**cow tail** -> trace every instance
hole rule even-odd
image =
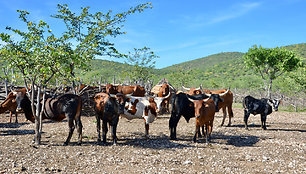
[[[242,104],[244,109],[246,109],[245,99],[243,99]]]

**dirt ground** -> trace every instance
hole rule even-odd
[[[81,146],[76,145],[77,135],[75,131],[69,146],[62,146],[68,134],[68,126],[66,121],[58,123],[48,121],[43,123],[42,145],[38,146],[31,144],[34,134],[34,124],[26,122],[23,115],[19,115],[19,123],[7,123],[9,113],[0,115],[0,173],[119,173],[306,173],[306,132],[306,113],[275,112],[268,116],[267,120],[268,130],[264,131],[260,127],[260,116],[250,116],[249,123],[249,132],[243,128],[243,109],[234,109],[234,115],[232,127],[219,127],[222,119],[221,113],[216,114],[211,142],[207,145],[203,139],[193,144],[192,139],[195,127],[194,118],[188,123],[182,118],[178,124],[177,133],[178,140],[169,140],[169,131],[168,127],[169,115],[162,115],[150,125],[150,139],[144,139],[144,124],[142,119],[129,121],[124,118],[120,119],[117,133],[119,140],[117,145],[113,146],[109,135],[107,145],[96,144],[97,137],[95,117],[82,117],[83,129],[83,142]]]

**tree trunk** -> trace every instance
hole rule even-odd
[[[37,87],[37,98],[36,105],[35,122],[35,143],[37,144],[41,144],[41,129],[42,123],[41,123],[42,121],[40,115],[41,112],[40,107],[40,99],[41,89],[41,85],[40,83]],[[31,102],[34,103],[34,101]]]
[[[269,84],[267,92],[267,96],[270,100],[271,98],[272,84],[272,80],[274,79],[269,79]]]

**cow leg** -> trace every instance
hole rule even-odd
[[[195,133],[193,139],[194,143],[198,142],[197,141],[196,139],[197,135],[200,131],[199,132],[200,126],[198,125],[196,125]]]
[[[220,126],[223,126],[227,115],[226,108],[227,107],[223,107],[222,109],[223,113],[223,118],[222,122]]]
[[[108,131],[107,122],[108,121],[103,120],[102,123],[102,132],[103,142],[105,145],[106,141],[106,136]]]
[[[117,143],[116,128],[117,130],[118,119],[119,117],[115,119],[112,124],[111,129],[112,127],[111,132],[113,141],[113,145],[116,145]]]
[[[227,108],[228,110],[229,117],[229,121],[228,126],[231,126],[231,120],[233,116],[232,105],[231,103]]]
[[[213,121],[210,121],[208,125],[209,125],[208,130],[208,136],[206,137],[208,137],[206,142],[209,143],[210,138],[211,140],[211,135],[213,128]]]
[[[205,135],[206,143],[208,143],[209,142],[208,137],[210,133],[209,132],[210,127],[209,124],[205,124],[205,130],[206,134]]]
[[[266,127],[266,119],[267,115],[265,114],[261,114],[261,128],[264,130],[268,129]]]
[[[170,119],[169,120],[170,135],[170,139],[173,140],[177,139],[176,136],[176,128],[181,116],[182,115],[171,115]]]
[[[17,112],[14,112],[15,116],[15,123],[18,123],[18,116]]]
[[[101,128],[101,120],[99,115],[97,115],[96,118],[97,125],[96,126],[98,135],[97,140],[98,143],[101,142],[101,134],[100,136]]]
[[[77,117],[76,122],[75,120],[76,127],[77,125],[78,139],[78,145],[81,145],[82,141],[82,127],[83,129],[82,123],[80,117]]]
[[[250,115],[250,114],[251,113],[246,110],[244,110],[244,117],[245,129],[248,130],[248,127],[247,122]]]
[[[198,138],[202,138],[202,135],[203,134],[204,137],[205,135],[204,128],[204,124],[201,128],[202,128],[202,133],[201,135],[201,131],[199,130],[198,134]]]
[[[149,136],[149,124],[146,124],[145,122],[145,136],[148,140]]]
[[[12,112],[10,111],[9,123],[11,123],[12,119]]]
[[[223,120],[221,126],[223,126],[226,118],[227,116],[227,114],[226,107],[224,107],[222,108],[223,114]]]
[[[68,119],[69,130],[69,134],[64,144],[65,146],[69,144],[67,143],[69,143],[72,136],[73,132],[75,128],[75,126],[72,119],[70,118],[72,117],[67,117]]]

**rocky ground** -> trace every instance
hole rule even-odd
[[[267,118],[268,130],[264,131],[260,128],[260,116],[251,116],[249,120],[250,130],[245,130],[243,124],[243,109],[234,109],[233,127],[219,127],[222,118],[220,113],[216,114],[211,143],[207,145],[202,138],[197,144],[192,142],[194,127],[194,118],[188,123],[182,118],[177,129],[178,140],[169,140],[169,132],[168,127],[169,115],[160,116],[150,127],[150,139],[144,139],[144,125],[143,120],[133,120],[129,121],[123,118],[119,122],[117,135],[119,139],[118,145],[112,146],[110,138],[107,145],[96,144],[97,135],[96,130],[95,117],[83,117],[83,144],[78,147],[76,131],[73,136],[71,144],[63,147],[68,131],[67,121],[58,123],[50,122],[45,122],[43,126],[42,146],[30,145],[34,135],[34,124],[24,121],[23,115],[19,115],[19,123],[8,123],[8,114],[0,114],[0,173],[127,173],[306,173],[306,132],[306,113],[275,112]]]

